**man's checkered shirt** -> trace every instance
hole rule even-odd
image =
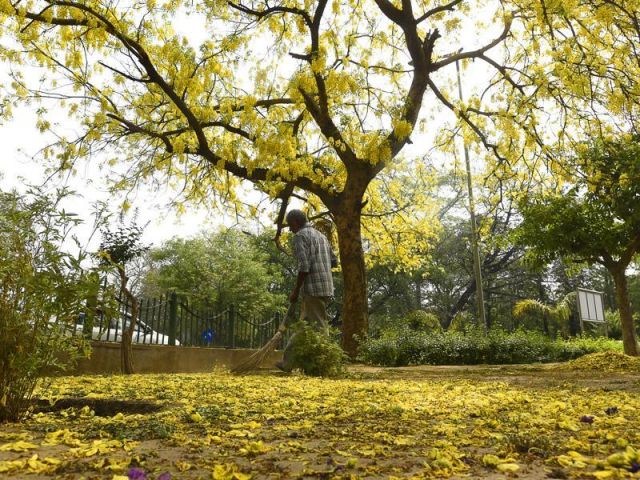
[[[307,224],[294,235],[293,240],[293,244],[299,272],[309,272],[305,279],[302,293],[305,295],[326,297],[333,296],[334,290],[331,269],[332,258],[335,258],[329,242],[325,236],[313,227]]]

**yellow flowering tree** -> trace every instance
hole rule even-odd
[[[236,202],[235,188],[246,181],[275,199],[298,195],[325,206],[335,221],[345,285],[343,346],[353,355],[358,347],[353,334],[362,334],[367,329],[367,298],[361,219],[367,203],[402,194],[377,182],[406,146],[418,124],[423,103],[449,105],[447,90],[451,71],[457,60],[481,58],[507,38],[513,16],[496,1],[495,31],[481,27],[478,46],[461,51],[459,36],[469,28],[465,21],[484,8],[480,2],[457,0],[438,2],[427,0],[297,0],[201,1],[155,0],[120,2],[109,0],[0,0],[0,19],[5,40],[0,57],[13,65],[13,92],[20,99],[53,99],[83,126],[80,134],[73,138],[62,136],[56,145],[44,150],[44,156],[57,160],[60,169],[73,169],[75,160],[104,152],[105,162],[124,171],[113,187],[126,190],[144,181],[165,180],[183,189],[182,201]],[[48,69],[42,82],[30,83],[19,65],[33,64]],[[51,127],[44,110],[38,127],[45,132]]]
[[[573,182],[572,166],[566,153],[582,148],[591,139],[638,133],[637,120],[640,109],[640,28],[638,17],[639,0],[604,1],[590,0],[581,1],[571,0],[509,0],[508,8],[518,12],[519,26],[511,30],[506,73],[496,98],[501,105],[491,117],[479,112],[472,101],[461,113],[469,119],[468,125],[478,125],[497,134],[488,140],[496,145],[498,163],[490,161],[491,171],[502,180],[519,176],[545,182],[554,189],[564,182]]]

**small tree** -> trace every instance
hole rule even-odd
[[[62,249],[74,227],[81,222],[77,217],[59,208],[59,201],[70,193],[61,190],[54,198],[45,196],[35,191],[31,191],[24,195],[13,192],[0,192],[0,422],[20,420],[27,411],[37,382],[54,369],[64,369],[74,360],[85,353],[88,345],[81,335],[74,335],[78,315],[85,310],[88,300],[96,298],[99,286],[97,269],[87,270],[81,265],[88,257],[82,248],[76,256],[66,252]]]
[[[640,140],[638,136],[613,140],[601,140],[591,145],[581,147],[579,155],[573,160],[574,180],[568,187],[554,192],[526,198],[521,205],[524,218],[515,235],[516,241],[530,248],[529,255],[540,266],[560,257],[586,263],[603,265],[613,277],[621,322],[625,354],[637,356],[639,352],[627,287],[626,271],[634,256],[640,249]]]
[[[144,229],[133,222],[129,225],[121,224],[115,231],[106,230],[102,231],[103,239],[99,249],[105,265],[115,267],[120,282],[120,299],[124,300],[126,312],[126,304],[131,304],[131,320],[122,324],[128,327],[123,330],[121,348],[121,368],[123,373],[128,374],[134,373],[133,368],[131,344],[134,330],[136,326],[139,310],[138,302],[128,285],[129,278],[126,271],[127,264],[147,251],[148,247],[141,244],[141,237]]]
[[[542,318],[543,329],[546,335],[555,335],[559,330],[563,336],[568,336],[570,316],[572,312],[570,303],[575,302],[575,294],[570,293],[555,305],[549,305],[541,302],[535,299],[526,299],[517,302],[513,309],[513,317],[520,318],[530,315]]]

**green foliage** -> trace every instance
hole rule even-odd
[[[345,372],[345,362],[347,357],[341,347],[327,334],[319,332],[304,322],[298,322],[292,328],[296,335],[290,347],[290,367],[293,369],[299,369],[304,373],[311,376],[334,377],[342,376]]]
[[[106,229],[102,230],[102,241],[100,247],[100,252],[106,257],[105,261],[116,265],[120,268],[125,268],[128,263],[144,254],[150,248],[140,242],[143,234],[143,227],[138,226],[135,221],[128,225],[122,223],[114,230]]]
[[[417,331],[441,331],[442,329],[441,325],[437,316],[432,313],[427,312],[423,310],[415,310],[406,315],[406,322],[410,329]]]
[[[555,336],[559,334],[564,337],[567,337],[569,333],[569,323],[572,312],[575,308],[576,294],[571,292],[555,305],[547,305],[535,299],[526,299],[518,301],[515,305],[513,311],[513,316],[518,319],[532,319],[541,327],[545,333]]]
[[[537,332],[516,331],[512,334],[499,329],[491,330],[487,337],[475,328],[468,334],[452,331],[433,333],[415,332],[408,329],[398,332],[390,332],[377,339],[369,339],[364,342],[360,352],[360,358],[367,363],[389,366],[400,366],[426,364],[446,365],[481,364],[508,364],[563,361],[575,358],[588,353],[622,349],[620,342],[603,338],[578,338],[570,340],[552,340]]]
[[[614,257],[622,255],[636,237],[640,228],[640,215],[637,204],[640,193],[640,144],[637,139],[630,140],[617,140],[599,141],[585,147],[580,155],[573,160],[576,175],[573,183],[565,191],[548,193],[523,199],[520,206],[525,219],[513,235],[517,242],[529,248],[528,256],[538,264],[546,264],[559,257],[572,257],[592,263],[603,261],[603,254]]]
[[[405,329],[409,329],[415,331],[441,331],[442,329],[439,319],[435,314],[421,310],[414,310],[404,315],[375,315],[370,317],[369,334],[373,337],[377,337],[381,335],[385,332],[394,331],[401,331]]]
[[[143,281],[143,292],[149,296],[156,296],[168,292],[175,292],[189,297],[194,305],[209,303],[223,309],[233,303],[243,315],[263,315],[280,309],[285,301],[285,297],[279,286],[282,282],[282,271],[278,264],[270,261],[269,255],[255,245],[249,237],[241,232],[232,230],[223,230],[216,233],[204,233],[193,239],[173,238],[150,252],[150,266]]]
[[[456,332],[464,332],[470,328],[473,328],[472,318],[471,314],[467,311],[461,311],[456,314],[453,318],[451,322],[447,331]]]
[[[75,320],[81,312],[86,311],[86,303],[91,300],[95,303],[98,295],[99,281],[98,272],[87,272],[82,265],[88,256],[82,251],[75,256],[60,249],[72,230],[80,221],[72,214],[60,209],[57,202],[69,194],[61,190],[54,199],[35,192],[22,196],[14,192],[0,194],[0,422],[20,420],[27,410],[34,389],[40,377],[54,369],[61,369],[86,352],[87,345],[81,336],[69,334],[75,329]]]
[[[618,291],[623,292],[618,299],[618,307],[620,311],[625,353],[636,356],[639,352],[627,297],[625,271],[635,255],[640,249],[640,211],[637,207],[640,196],[640,137],[624,136],[619,139],[601,139],[591,144],[578,147],[579,154],[572,161],[572,168],[576,173],[569,186],[563,189],[522,199],[520,206],[524,220],[514,233],[515,242],[529,248],[528,256],[536,266],[544,265],[557,258],[576,260],[592,264],[598,263],[606,267],[612,275]]]
[[[606,310],[605,313],[605,320],[607,324],[608,334],[611,338],[618,339],[622,339],[622,328],[620,319],[620,315],[618,311]]]
[[[607,326],[608,335],[610,338],[619,340],[622,339],[622,328],[619,311],[607,310],[605,312],[605,319]],[[638,334],[640,334],[640,314],[636,313],[633,316],[635,329]]]

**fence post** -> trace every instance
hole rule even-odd
[[[237,315],[235,307],[232,303],[229,307],[228,324],[228,336],[227,347],[231,348],[235,348],[236,341],[235,337],[236,315]]]
[[[171,292],[169,299],[169,329],[168,333],[169,339],[169,345],[175,346],[176,342],[176,334],[177,312],[177,296],[175,292]]]

